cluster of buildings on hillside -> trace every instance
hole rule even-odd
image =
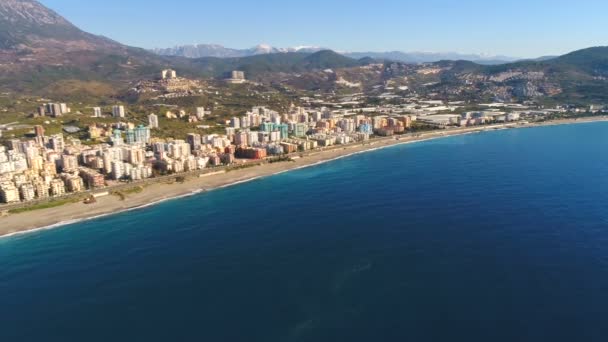
[[[38,107],[37,111],[32,115],[35,117],[44,117],[46,116],[56,118],[60,117],[65,114],[71,113],[71,108],[65,103],[46,103]],[[115,105],[111,107],[111,111],[112,117],[119,118],[124,118],[126,115],[126,111],[124,106],[120,105]],[[93,117],[102,118],[104,114],[101,107],[93,107]]]
[[[32,115],[35,117],[44,117],[46,116],[56,118],[60,117],[65,114],[71,113],[71,108],[65,103],[47,103],[40,106],[37,111]],[[120,105],[115,105],[111,107],[111,111],[112,117],[119,118],[124,118],[126,115],[126,111],[124,106]],[[104,116],[104,114],[101,107],[92,107],[93,117],[100,118]]]
[[[203,120],[205,116],[208,112],[206,111],[204,107],[197,107],[195,113],[189,114],[184,110],[180,110],[176,112],[170,110],[165,113],[165,118],[170,120],[173,119],[182,119],[187,118],[189,123],[195,123]],[[148,116],[149,125],[153,128],[159,128],[158,123],[158,116],[153,113]]]
[[[42,117],[46,116],[55,117],[55,118],[71,112],[71,110],[66,103],[46,103],[40,106],[39,106],[37,111],[34,116]]]
[[[242,84],[246,82],[245,72],[236,70],[234,71],[232,71],[226,81],[229,83],[234,84]]]
[[[155,80],[147,80],[139,82],[131,91],[137,94],[141,95],[145,94],[153,96],[156,98],[177,98],[186,96],[190,96],[194,94],[201,93],[204,86],[202,82],[178,76],[176,71],[172,69],[166,69],[161,71],[159,78]]]

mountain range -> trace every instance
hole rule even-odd
[[[462,98],[511,100],[543,97],[563,101],[608,102],[608,47],[589,48],[558,57],[548,57],[491,65],[483,65],[497,57],[479,56],[484,61],[476,60],[474,55],[455,55],[427,54],[420,56],[398,52],[382,53],[340,53],[314,47],[283,49],[262,45],[246,51],[207,46],[208,52],[215,49],[215,57],[187,58],[183,56],[165,56],[139,48],[127,46],[107,38],[85,32],[35,0],[0,0],[0,90],[28,94],[52,95],[57,98],[89,96],[94,98],[117,96],[140,80],[157,78],[161,69],[173,68],[181,75],[193,78],[221,78],[230,70],[244,70],[250,80],[269,85],[284,84],[306,90],[335,90],[345,86],[369,89],[391,83],[407,86],[416,91],[446,98]],[[204,55],[205,47],[198,47],[197,52]]]
[[[208,57],[194,59],[172,56],[161,56],[143,49],[124,45],[105,37],[94,35],[83,31],[55,12],[34,0],[0,0],[0,90],[48,94],[69,95],[80,92],[84,95],[112,94],[118,89],[123,89],[141,79],[156,78],[162,69],[173,68],[181,75],[189,77],[220,77],[232,70],[239,69],[247,72],[248,76],[271,72],[302,72],[315,69],[351,67],[360,63],[356,60],[316,48],[305,48],[278,50],[267,46],[257,46],[252,56],[224,58]]]
[[[249,49],[237,49],[229,48],[216,44],[198,44],[196,45],[188,45],[178,46],[171,48],[162,48],[152,49],[151,51],[159,55],[166,56],[176,56],[188,58],[198,58],[211,57],[224,58],[245,57],[266,54],[299,52],[312,53],[327,49],[317,47],[303,46],[299,47],[283,48],[277,48],[265,44],[261,44]]]
[[[188,45],[178,46],[171,48],[162,48],[152,49],[151,51],[159,55],[166,56],[176,56],[190,58],[216,57],[221,58],[244,57],[266,54],[298,52],[304,52],[311,53],[330,49],[311,46],[305,46],[285,48],[278,48],[265,44],[261,44],[249,49],[237,49],[229,48],[216,44],[198,44],[196,45]],[[389,60],[410,63],[424,63],[437,62],[443,60],[466,60],[482,64],[492,65],[493,64],[502,64],[519,60],[520,58],[505,56],[496,56],[480,54],[464,54],[452,52],[439,53],[431,52],[413,52],[391,51],[389,52],[338,52],[342,55],[356,59],[367,58],[365,57],[381,60]]]

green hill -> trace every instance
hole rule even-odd
[[[602,47],[594,47],[575,51],[551,60],[545,62],[546,64],[558,66],[567,66],[574,67],[593,75],[600,76],[604,76],[608,75],[608,46]]]
[[[209,77],[221,77],[233,70],[240,70],[246,72],[248,77],[254,77],[270,73],[282,72],[285,73],[295,73],[318,70],[340,68],[345,68],[363,65],[369,61],[360,61],[343,56],[333,51],[326,50],[313,53],[278,53],[236,58],[219,58],[209,57],[197,59],[179,59],[179,63],[187,74],[193,72],[197,74]]]

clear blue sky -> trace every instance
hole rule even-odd
[[[608,44],[608,0],[401,0],[310,0],[304,1],[272,0],[63,0],[41,0],[42,3],[55,10],[86,31],[106,36],[126,44],[147,48],[197,43],[216,43],[235,48],[246,48],[262,43],[283,47],[301,45],[313,45],[348,51],[385,51],[389,50],[479,53],[525,57],[559,54],[586,47]]]

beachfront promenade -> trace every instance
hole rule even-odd
[[[68,193],[62,196],[17,203],[0,205],[0,212],[5,212],[17,209],[25,208],[50,202],[78,198],[84,198],[90,195],[105,193],[119,192],[137,187],[146,186],[151,184],[173,182],[178,178],[200,177],[207,175],[211,176],[217,173],[223,173],[241,169],[245,167],[256,167],[265,164],[278,157],[274,156],[260,160],[247,160],[242,163],[214,167],[210,167],[205,169],[159,176],[137,181],[132,181],[104,187],[100,188],[90,189],[76,193]],[[303,158],[329,151],[344,150],[348,151],[354,147],[365,146],[373,148],[376,144],[389,141],[406,142],[427,139],[440,136],[446,136],[497,129],[519,127],[528,127],[532,126],[559,123],[559,121],[550,121],[542,123],[510,123],[460,128],[454,128],[416,133],[409,133],[387,137],[372,137],[367,141],[322,147],[312,150],[304,152],[298,152],[282,155],[290,159]],[[590,118],[589,120],[597,121],[601,118]],[[588,121],[583,118],[576,121]]]
[[[249,162],[251,166],[243,167],[243,165],[211,168],[195,172],[176,174],[151,179],[144,181],[128,183],[96,190],[88,193],[107,192],[118,192],[139,186],[146,186],[142,191],[127,194],[123,197],[117,196],[100,196],[94,204],[84,204],[80,201],[71,202],[57,207],[40,209],[23,213],[11,214],[0,218],[0,237],[34,230],[45,227],[52,227],[94,217],[104,216],[151,205],[163,201],[237,184],[288,171],[307,167],[331,161],[351,155],[398,145],[458,135],[512,128],[519,128],[600,121],[607,121],[607,116],[589,118],[551,121],[539,123],[511,124],[502,124],[464,128],[458,128],[414,134],[372,139],[366,142],[332,146],[303,153],[295,153],[288,155],[293,161],[277,162],[272,163],[261,160]],[[2,206],[0,210],[7,210],[9,206]],[[24,208],[18,205],[11,208]],[[80,193],[81,199],[86,193]],[[26,207],[33,203],[25,203]]]
[[[258,160],[245,160],[241,163],[212,167],[204,169],[159,176],[142,180],[125,182],[108,186],[85,190],[75,193],[66,193],[65,195],[49,198],[32,200],[32,201],[0,205],[0,212],[5,212],[34,206],[55,201],[82,198],[97,194],[118,192],[138,187],[146,186],[151,184],[173,182],[178,178],[201,177],[206,175],[211,176],[217,173],[224,173],[248,167],[254,167],[271,162],[277,158],[276,156]],[[475,131],[518,126],[512,123],[487,126],[481,126],[465,128],[456,128],[438,131],[433,131],[421,133],[409,133],[401,135],[386,137],[373,137],[367,141],[321,147],[316,149],[303,152],[296,152],[280,156],[286,159],[280,162],[286,162],[292,159],[303,158],[323,152],[339,150],[348,150],[354,147],[363,146],[368,146],[373,147],[375,144],[388,141],[409,141],[448,134],[450,135]]]

